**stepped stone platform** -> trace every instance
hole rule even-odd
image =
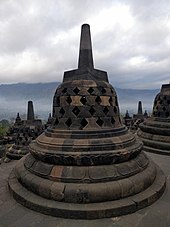
[[[138,136],[140,137],[144,144],[144,150],[148,152],[158,153],[159,154],[166,155],[170,155],[170,84],[163,84],[160,93],[158,93],[156,97],[155,97],[153,109],[152,117],[146,120],[144,123],[140,124],[140,129],[138,132]]]
[[[11,171],[16,165],[18,161],[14,160],[8,163],[4,163],[0,165],[0,215],[0,226],[3,227],[49,227],[54,227],[58,226],[63,227],[87,227],[85,226],[92,227],[106,226],[111,227],[148,227],[153,226],[160,227],[164,226],[166,227],[170,226],[170,214],[169,210],[170,204],[170,157],[168,156],[155,154],[153,153],[146,154],[163,170],[167,179],[167,183],[165,191],[161,197],[156,202],[149,206],[139,210],[134,213],[117,217],[91,220],[69,219],[54,217],[37,212],[34,211],[23,206],[16,202],[9,190],[8,185],[8,178]]]
[[[72,70],[64,73],[63,83],[61,83],[54,94],[53,105],[52,124],[34,141],[29,146],[30,153],[19,161],[10,174],[8,183],[11,191],[16,201],[29,208],[42,213],[58,217],[77,219],[99,219],[119,216],[135,212],[151,204],[160,198],[165,189],[166,183],[166,178],[162,171],[143,151],[143,143],[133,134],[129,133],[128,129],[122,124],[120,116],[117,95],[113,87],[109,84],[108,79],[107,72],[94,68],[91,43],[90,28],[88,24],[82,25],[79,54],[78,69]]]

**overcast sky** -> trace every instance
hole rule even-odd
[[[12,83],[25,82],[29,83],[42,82],[62,81],[64,71],[77,68],[78,53],[79,49],[80,30],[83,23],[89,23],[91,28],[94,61],[95,67],[104,70],[108,72],[110,82],[116,87],[127,88],[160,88],[162,83],[169,83],[170,79],[170,0],[164,0],[80,0],[0,0],[0,83]]]

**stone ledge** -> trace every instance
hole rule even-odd
[[[35,159],[32,155],[28,154],[23,160],[24,165],[26,169],[35,175],[37,175],[43,178],[47,178],[55,181],[66,182],[82,182],[87,183],[91,182],[92,183],[103,182],[122,179],[122,178],[129,177],[142,171],[148,166],[149,162],[149,160],[143,152],[142,152],[136,157],[126,162],[124,162],[112,165],[92,166],[71,166],[53,165],[45,163]],[[19,166],[19,163],[16,165]],[[70,174],[67,173],[70,172]]]
[[[25,153],[23,156],[23,154],[19,154],[7,152],[6,155],[9,159],[19,160],[20,159],[23,157],[24,157]]]
[[[34,194],[23,187],[18,181],[14,174],[14,171],[11,172],[9,179],[9,187],[12,192],[15,199],[21,204],[33,210],[46,214],[53,216],[66,218],[81,219],[93,219],[114,217],[132,213],[140,209],[150,205],[154,202],[161,196],[164,191],[166,183],[165,177],[160,169],[157,166],[157,176],[153,184],[149,188],[142,192],[130,197],[114,201],[97,203],[83,204],[77,204],[60,202],[43,198]]]
[[[143,150],[147,152],[149,152],[162,155],[166,155],[170,156],[170,151],[169,150],[157,149],[152,147],[144,146],[143,145]]]

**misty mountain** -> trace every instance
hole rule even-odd
[[[27,112],[27,101],[32,100],[34,104],[34,108],[35,114],[44,119],[47,119],[49,112],[51,112],[52,106],[52,102],[54,93],[59,83],[55,82],[51,83],[41,83],[29,84],[25,83],[11,84],[4,84],[0,85],[0,119],[4,118],[8,119],[16,116],[17,112],[21,114],[26,114]]]
[[[27,102],[31,99],[34,103],[34,108],[35,112],[40,118],[47,119],[49,113],[52,109],[52,102],[54,93],[59,84],[58,82],[52,82],[50,83],[43,83],[29,84],[25,83],[11,84],[4,84],[0,85],[0,119],[4,118],[8,119],[16,116],[17,112],[20,112],[20,114],[26,114],[27,110]],[[115,88],[118,96],[120,110],[123,114],[127,109],[131,113],[137,113],[137,107],[138,101],[142,101],[143,105],[143,110],[147,109],[147,111],[151,112],[153,103],[155,96],[159,91],[158,89],[153,90],[149,90],[127,89]]]
[[[125,113],[126,110],[128,110],[130,114],[137,113],[138,103],[139,101],[143,101],[142,102],[143,111],[147,110],[149,114],[150,113],[152,112],[153,104],[155,97],[159,92],[161,90],[157,89],[127,89],[115,88],[116,91],[118,96],[119,102],[119,106],[122,113]]]

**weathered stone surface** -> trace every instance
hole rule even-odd
[[[161,196],[162,191],[165,187],[165,179],[164,174],[160,173],[154,182],[153,185],[146,190],[142,192],[125,199],[118,200],[101,203],[100,202],[96,203],[90,203],[86,204],[57,202],[56,201],[48,200],[35,194],[30,191],[28,191],[21,185],[17,184],[17,179],[13,176],[9,178],[9,184],[14,194],[14,198],[22,204],[32,209],[46,214],[50,214],[54,216],[67,218],[92,219],[100,218],[113,217],[131,213],[151,204]],[[58,200],[60,199],[62,202],[63,196],[62,198],[64,188],[60,188],[56,187],[54,182],[53,188],[57,188],[58,192],[56,195]],[[82,195],[85,196],[85,188]],[[68,194],[69,199],[70,198],[71,194]],[[75,197],[76,200],[80,197]],[[82,198],[87,199],[86,196]],[[154,189],[156,185],[156,190]],[[110,188],[107,190],[111,190]]]
[[[107,73],[103,71],[94,69],[89,25],[83,25],[81,38],[79,62],[78,69],[67,72],[65,72],[63,82],[56,90],[53,101],[53,108],[52,123],[50,127],[33,142],[30,145],[30,154],[25,158],[21,159],[11,174],[9,181],[9,185],[16,200],[25,206],[36,211],[55,216],[67,218],[86,219],[91,219],[113,217],[134,212],[156,201],[163,192],[165,187],[165,179],[161,173],[159,181],[157,176],[161,170],[142,152],[143,144],[133,134],[129,133],[127,129],[121,122],[117,97],[115,90],[108,82]]]
[[[170,155],[170,84],[163,84],[160,93],[158,93],[156,97],[155,97],[153,109],[152,117],[147,120],[142,124],[140,125],[140,129],[138,133],[144,144],[144,150],[150,152],[166,155]]]

